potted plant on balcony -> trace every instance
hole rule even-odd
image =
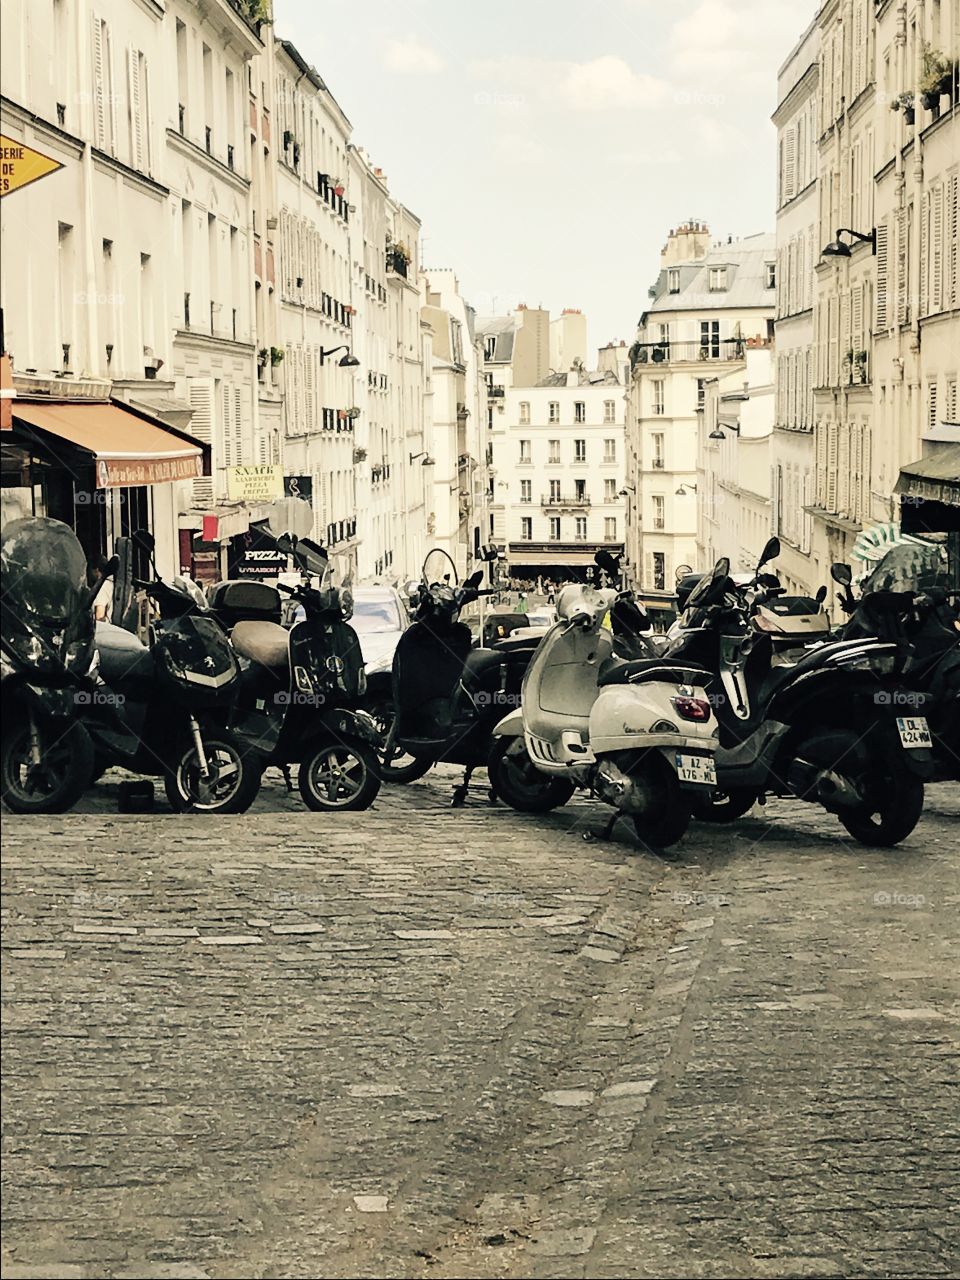
[[[905,123],[909,125],[914,122],[915,114],[915,98],[913,92],[907,91],[894,97],[891,102],[891,109],[895,111],[904,110],[904,115]]]
[[[854,358],[860,382],[865,384],[867,380],[868,351],[861,349],[855,353]]]
[[[352,421],[360,417],[361,411],[359,407],[354,406],[345,411],[345,416]]]
[[[918,87],[922,105],[927,110],[931,111],[938,108],[941,94],[949,91],[953,78],[954,66],[952,62],[943,52],[925,44],[923,49],[921,78]]]
[[[257,364],[259,368],[263,368],[266,364],[270,356],[270,352],[268,348],[264,347],[259,349],[257,355]]]
[[[356,464],[365,461],[367,457],[367,450],[362,447],[356,447],[353,451],[353,462]]]
[[[285,354],[284,349],[280,347],[272,346],[270,349],[270,362],[272,367],[277,367],[282,363]]]

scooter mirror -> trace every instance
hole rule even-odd
[[[135,545],[149,556],[152,557],[155,551],[155,540],[154,536],[149,530],[139,529],[132,533],[131,538]]]
[[[852,571],[849,565],[845,563],[838,562],[831,565],[830,571],[832,579],[840,585],[849,586],[852,582]]]
[[[604,548],[596,552],[594,559],[596,565],[608,573],[615,575],[619,573],[619,560]]]
[[[823,604],[827,595],[827,590],[826,586],[821,586],[816,593],[815,599],[819,605]]]
[[[483,578],[483,570],[477,570],[467,578],[464,584],[464,587],[474,589],[479,587]]]
[[[778,538],[775,536],[769,539],[764,548],[758,563],[758,571],[765,564],[779,556],[781,549],[781,545]]]
[[[758,585],[768,588],[776,588],[780,586],[780,580],[773,574],[759,573],[756,579]]]
[[[404,589],[405,593],[408,597],[415,597],[418,595],[420,588],[420,582],[417,580],[411,580],[406,581]]]

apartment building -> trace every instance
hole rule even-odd
[[[707,379],[721,378],[743,362],[748,347],[761,347],[771,340],[776,298],[776,247],[773,235],[760,234],[710,247],[709,229],[700,222],[689,222],[670,232],[661,254],[661,268],[629,354],[631,368],[626,401],[627,465],[626,552],[630,579],[652,608],[671,608],[676,575],[699,566],[698,536],[698,416],[704,408]]]
[[[818,131],[819,27],[814,19],[778,71],[778,104],[772,118],[777,131],[777,163],[775,373],[776,396],[774,432],[771,444],[770,531],[780,537],[781,551],[776,568],[786,588],[795,594],[814,592],[828,569],[812,557],[812,517],[807,509],[815,499],[814,402],[813,390],[813,318],[814,266],[818,259]]]

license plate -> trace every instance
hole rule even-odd
[[[897,725],[901,742],[904,748],[911,749],[930,748],[932,744],[931,737],[926,717],[897,717]]]
[[[711,786],[716,786],[716,771],[714,758],[709,755],[695,755],[676,753],[675,760],[678,777],[681,783],[696,785]]]

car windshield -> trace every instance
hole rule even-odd
[[[364,598],[358,594],[354,597],[354,609],[351,623],[355,630],[362,634],[387,633],[403,630],[403,623],[398,606],[395,600],[389,597],[375,598]]]
[[[32,517],[9,522],[4,528],[0,545],[0,572],[5,620],[15,620],[27,627],[52,627],[61,629],[82,614],[87,589],[85,556],[77,537],[69,526],[49,518]]]

